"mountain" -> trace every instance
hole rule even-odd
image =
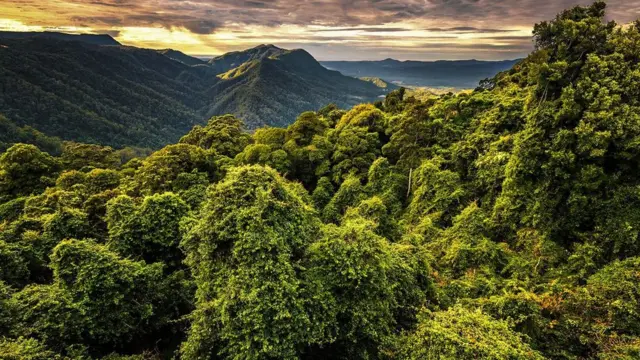
[[[55,32],[0,32],[0,39],[18,39],[41,38],[45,38],[66,41],[77,41],[95,45],[111,45],[115,46],[122,45],[111,36],[106,34],[70,34]]]
[[[204,65],[206,62],[200,59],[185,54],[179,51],[171,49],[165,49],[157,51],[160,53],[172,59],[180,62],[186,65],[191,66]]]
[[[235,114],[250,124],[284,126],[290,124],[290,119],[295,119],[302,109],[317,109],[329,103],[335,103],[341,107],[349,107],[359,103],[375,100],[380,95],[394,89],[393,84],[383,88],[373,83],[345,76],[336,71],[326,69],[304,50],[285,50],[270,46],[261,46],[242,53],[236,53],[210,60],[209,64],[220,71],[228,70],[218,75],[222,81],[215,85],[209,95],[217,100],[208,110],[206,115],[212,115],[230,112]],[[239,63],[242,65],[231,68]]]
[[[36,145],[38,148],[51,154],[60,154],[62,147],[62,142],[57,138],[47,136],[40,132],[28,126],[19,127],[0,113],[0,152],[4,151],[10,147],[13,143],[24,143]]]
[[[177,62],[155,51],[121,46],[105,46],[76,41],[65,41],[54,38],[35,36],[21,39],[0,38],[0,112],[18,126],[30,126],[49,136],[56,136],[63,139],[110,145],[119,147],[129,145],[156,147],[178,139],[185,131],[204,120],[197,110],[206,104],[202,93],[209,83],[206,73]],[[209,78],[216,79],[212,73]]]
[[[249,130],[262,126],[285,126],[293,122],[300,112],[317,109],[329,103],[334,103],[341,107],[349,107],[358,103],[374,101],[394,87],[381,88],[370,82],[349,77],[326,69],[304,50],[287,50],[268,45],[217,57],[208,63],[174,50],[152,50],[120,45],[109,36],[85,36],[50,33],[0,33],[0,111],[15,128],[31,127],[44,135],[63,139],[121,147],[130,145],[156,148],[176,141],[194,125],[204,124],[209,117],[230,113],[242,118]]]
[[[417,61],[400,61],[390,58],[380,61],[335,61],[321,62],[325,67],[339,71],[346,75],[356,77],[379,77],[398,84],[414,86],[435,87],[475,88],[481,80],[495,76],[499,72],[512,68],[519,60],[491,61],[466,60],[460,61],[435,61],[431,62]]]
[[[259,61],[272,56],[281,55],[285,50],[279,48],[272,45],[263,45],[265,44],[243,51],[230,52],[220,56],[213,58],[207,62],[219,73],[223,73],[240,66],[248,62],[255,61]]]

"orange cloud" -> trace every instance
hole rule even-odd
[[[0,30],[21,31],[59,31],[77,33],[111,33],[123,44],[152,48],[172,48],[193,54],[218,54],[264,43],[272,43],[284,47],[303,47],[320,59],[378,59],[397,52],[395,57],[417,59],[464,58],[493,59],[521,57],[531,50],[531,27],[535,22],[552,17],[561,9],[592,0],[519,0],[516,5],[512,0],[327,0],[320,1],[256,0],[0,0]],[[640,0],[609,0],[611,13],[623,22],[640,16]]]

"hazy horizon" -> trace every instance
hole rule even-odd
[[[402,62],[411,61],[431,62],[444,61],[484,61],[491,62],[514,61],[525,57],[520,57],[501,59],[489,60],[485,60],[473,58],[445,59],[426,60],[424,59],[414,59],[410,58],[406,59],[400,59],[396,57],[390,56],[382,58],[362,59],[331,59],[327,60],[313,56],[320,62],[330,62],[351,61],[355,62],[360,61],[368,61],[372,62],[388,60],[394,60]],[[227,53],[209,55],[205,54],[191,54],[185,52],[185,54],[203,60],[209,60],[222,55]],[[286,50],[292,50],[301,49],[312,53],[303,47],[304,48],[282,48]],[[256,47],[255,45],[246,48],[232,51],[241,51],[250,49]],[[278,46],[274,44],[259,44],[258,46],[263,45],[269,45]]]

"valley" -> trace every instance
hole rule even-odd
[[[116,147],[135,146],[156,148],[175,141],[194,125],[203,124],[213,115],[233,114],[242,119],[248,131],[264,126],[288,126],[300,112],[318,109],[330,103],[345,108],[364,102],[372,102],[395,88],[392,84],[384,87],[327,70],[304,50],[286,50],[271,46],[263,46],[214,59],[208,63],[174,50],[150,50],[121,45],[108,36],[79,36],[45,33],[24,34],[0,33],[0,109],[0,113],[16,127],[29,126],[46,135],[63,139],[108,145]]]

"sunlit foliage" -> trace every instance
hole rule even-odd
[[[400,89],[381,101],[342,110],[333,105],[301,114],[288,128],[263,128],[250,135],[234,116],[213,117],[207,126],[196,127],[179,141],[141,158],[102,146],[63,142],[58,156],[51,156],[34,145],[16,144],[0,155],[0,357],[11,359],[222,359],[638,359],[640,350],[640,25],[619,26],[605,22],[605,4],[598,2],[588,7],[576,7],[534,27],[535,51],[508,71],[486,80],[472,92],[417,99]]]

